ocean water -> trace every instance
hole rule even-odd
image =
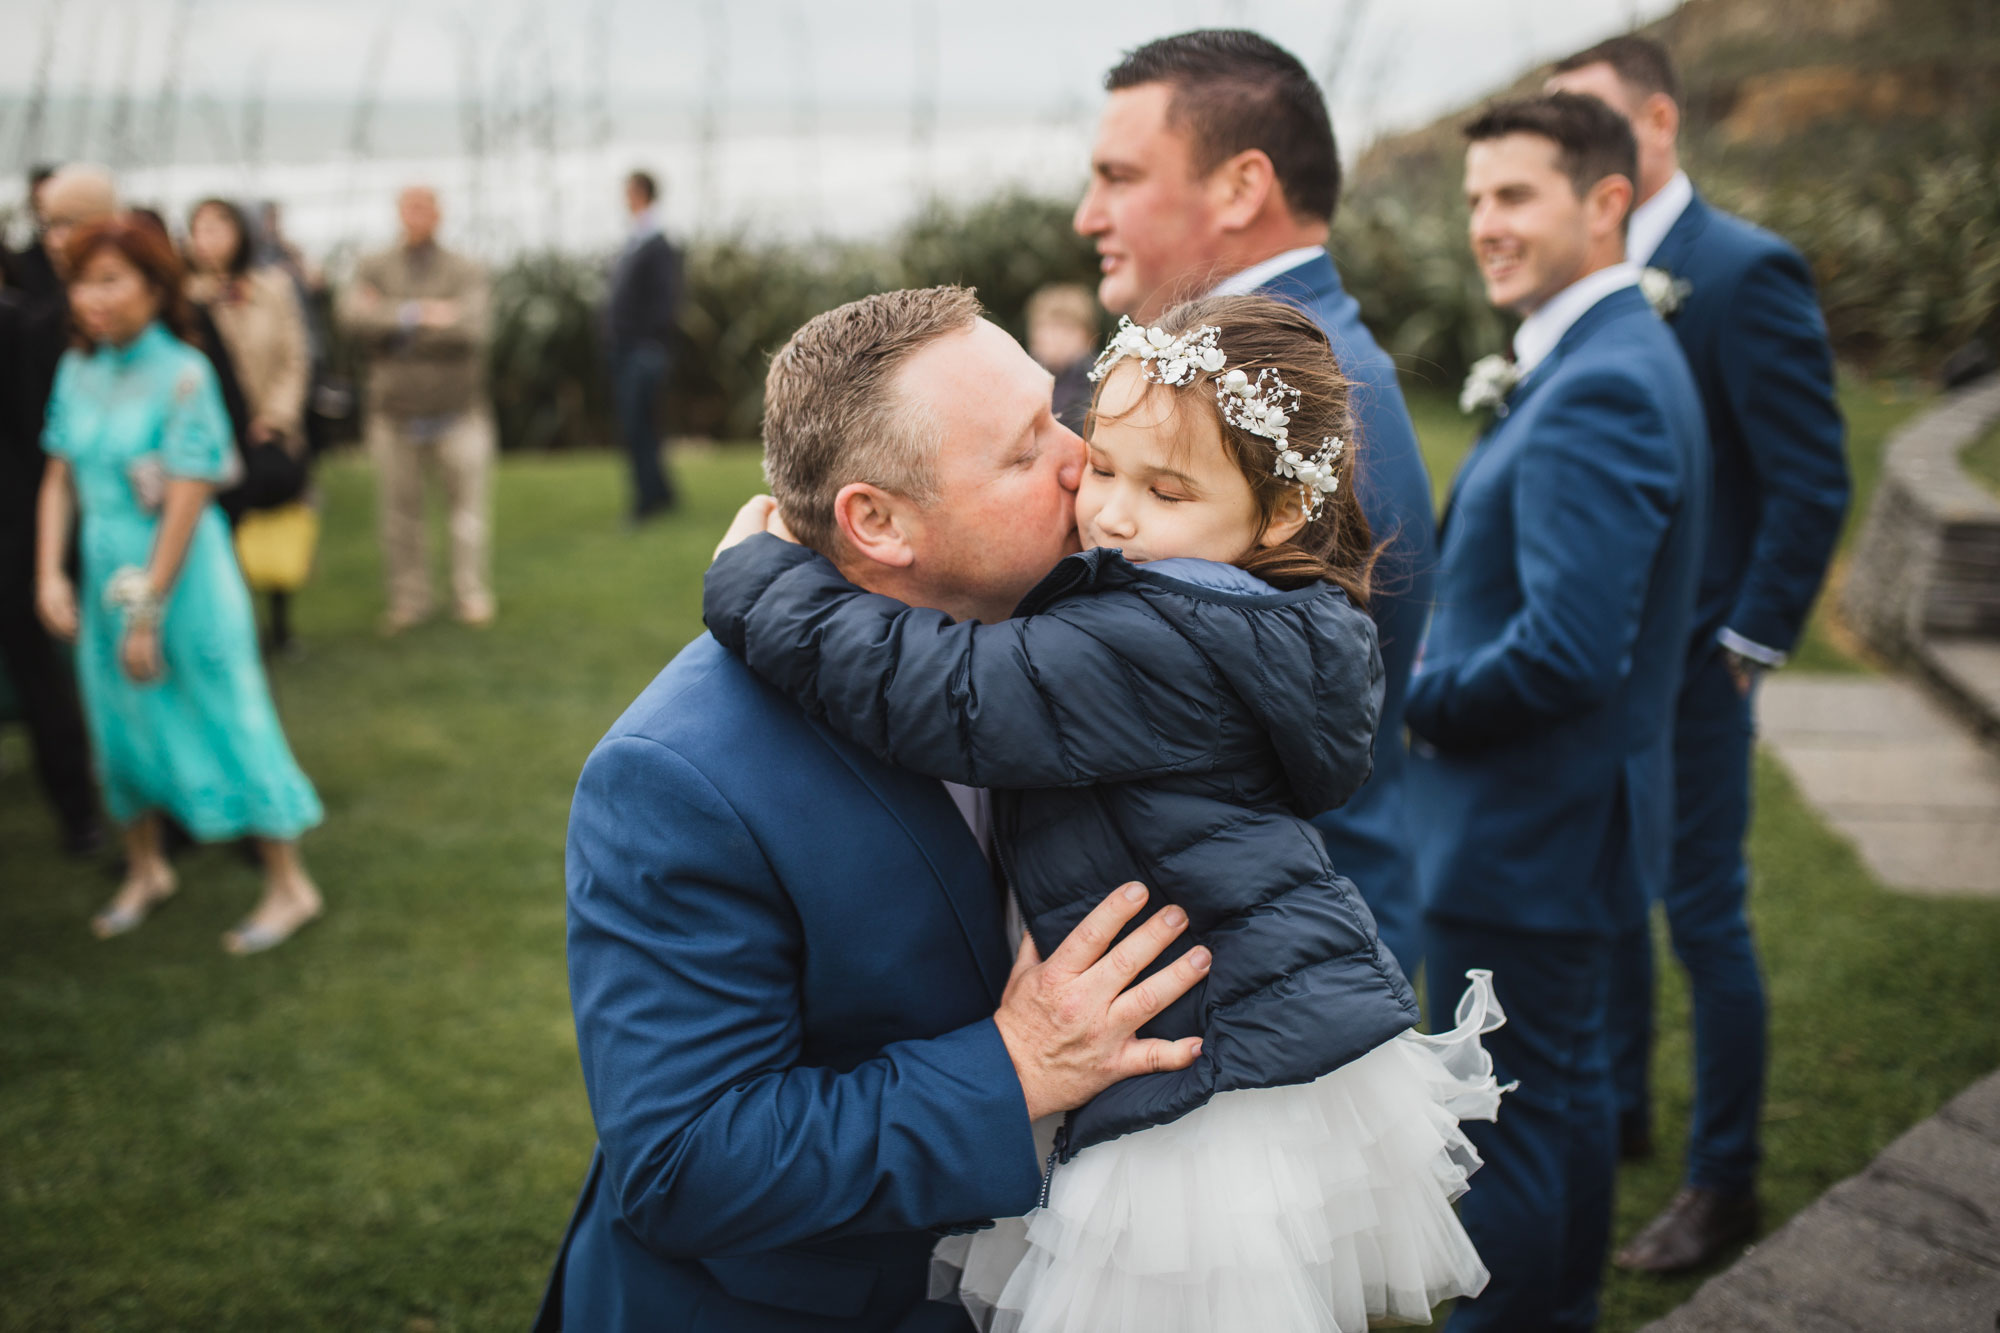
[[[592,147],[562,146],[552,152],[517,142],[500,152],[476,157],[463,152],[448,117],[386,116],[364,158],[337,146],[346,129],[335,124],[294,126],[283,138],[294,159],[255,165],[197,151],[172,164],[119,171],[124,198],[157,208],[179,228],[196,202],[215,194],[245,202],[272,198],[283,206],[286,233],[310,255],[335,259],[390,242],[395,234],[395,194],[407,184],[427,183],[440,193],[446,242],[496,260],[526,250],[602,251],[617,246],[627,224],[621,184],[627,171],[643,167],[663,180],[667,230],[678,236],[731,233],[770,238],[857,238],[884,235],[930,200],[971,201],[1008,188],[1074,199],[1086,183],[1093,124],[1084,117],[973,116],[956,119],[921,137],[903,117],[854,117],[808,130],[782,123],[737,125],[705,142],[693,124],[642,126]],[[17,177],[0,186],[0,207],[18,203],[22,190]]]

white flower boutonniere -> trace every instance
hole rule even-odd
[[[1665,269],[1648,267],[1641,272],[1639,284],[1642,294],[1660,318],[1669,319],[1679,310],[1692,291],[1692,284],[1684,278],[1677,278]]]
[[[1506,416],[1506,397],[1521,380],[1521,372],[1514,362],[1504,355],[1494,354],[1481,358],[1472,365],[1459,397],[1460,411],[1469,415],[1481,411],[1490,411],[1497,417]]]

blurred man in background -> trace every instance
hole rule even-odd
[[[1621,1267],[1663,1274],[1695,1267],[1754,1237],[1757,1226],[1758,1129],[1766,1068],[1766,1004],[1747,914],[1748,875],[1743,846],[1749,823],[1754,684],[1763,672],[1782,664],[1800,636],[1837,541],[1848,497],[1843,424],[1834,396],[1833,362],[1809,267],[1789,243],[1703,202],[1678,163],[1679,81],[1664,47],[1646,38],[1625,35],[1562,60],[1548,86],[1599,98],[1629,121],[1639,150],[1638,203],[1629,226],[1628,255],[1665,295],[1658,304],[1685,351],[1701,392],[1714,468],[1714,506],[1685,679],[1676,707],[1677,807],[1673,872],[1662,894],[1675,952],[1688,974],[1693,1009],[1695,1090],[1685,1189],[1615,1258]],[[1651,1154],[1650,1060],[1653,1029],[1651,932],[1643,921],[1620,938],[1611,1013],[1611,1047],[1626,1156]]]
[[[1406,757],[1403,710],[1411,668],[1429,610],[1437,544],[1430,483],[1393,365],[1362,322],[1357,301],[1346,293],[1325,244],[1339,199],[1340,169],[1332,127],[1319,86],[1295,57],[1254,32],[1203,29],[1159,40],[1132,52],[1105,77],[1109,96],[1093,151],[1091,184],[1074,217],[1075,229],[1096,242],[1103,275],[1097,294],[1107,310],[1147,323],[1178,301],[1206,294],[1263,294],[1292,302],[1313,315],[1350,382],[1357,421],[1356,489],[1377,542],[1384,544],[1370,609],[1379,631],[1386,683],[1372,777],[1347,805],[1316,820],[1335,868],[1357,885],[1377,919],[1381,939],[1412,974],[1422,953],[1419,904],[1402,788]]]
[[[86,735],[71,665],[56,647],[34,611],[36,505],[46,458],[40,446],[44,417],[58,362],[69,345],[70,329],[63,250],[79,228],[113,215],[119,205],[111,176],[97,167],[71,166],[50,173],[32,190],[39,235],[33,252],[47,271],[47,281],[29,280],[0,290],[0,661],[19,699],[43,789],[58,815],[66,851],[89,856],[105,844]]]
[[[382,630],[396,634],[426,620],[433,608],[424,519],[425,475],[432,470],[441,475],[449,511],[452,591],[457,619],[475,627],[490,623],[496,608],[490,584],[491,472],[496,439],[484,373],[490,300],[487,276],[479,264],[438,245],[439,205],[431,188],[412,185],[399,197],[401,244],[363,259],[341,299],[341,317],[369,358],[367,441],[378,474],[379,510],[389,603]]]
[[[1081,434],[1094,388],[1087,377],[1100,347],[1099,309],[1089,289],[1077,283],[1048,284],[1036,291],[1026,307],[1027,349],[1035,361],[1054,376],[1053,407],[1055,416],[1067,428]]]
[[[625,181],[625,198],[631,221],[627,239],[612,264],[606,320],[615,407],[632,480],[632,521],[637,525],[672,509],[677,499],[671,478],[660,461],[661,435],[655,414],[661,388],[670,368],[683,286],[682,255],[663,235],[656,178],[644,171],[632,171]]]
[[[27,245],[18,251],[0,250],[0,286],[20,292],[37,301],[44,301],[60,295],[62,286],[45,241],[44,228],[47,219],[42,190],[58,169],[53,165],[39,164],[29,170],[27,177],[27,200],[34,233]]]

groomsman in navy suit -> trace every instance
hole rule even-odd
[[[1549,86],[1600,98],[1629,121],[1639,148],[1639,199],[1628,237],[1628,259],[1650,269],[1702,393],[1713,460],[1713,510],[1688,663],[1676,716],[1677,820],[1673,872],[1663,896],[1673,947],[1689,978],[1694,1020],[1695,1094],[1684,1190],[1616,1258],[1621,1267],[1664,1274],[1703,1264],[1755,1235],[1759,1124],[1766,1066],[1766,1006],[1746,909],[1753,686],[1761,672],[1782,664],[1802,630],[1838,536],[1848,496],[1843,424],[1835,400],[1832,356],[1807,264],[1786,241],[1705,204],[1677,162],[1678,78],[1664,49],[1648,39],[1625,35],[1561,61]],[[1651,1153],[1648,1074],[1653,1032],[1652,937],[1642,922],[1621,938],[1612,999],[1611,1046],[1625,1152],[1636,1157]]]
[[[1409,675],[1429,609],[1436,557],[1433,494],[1393,364],[1363,323],[1357,301],[1346,292],[1325,244],[1342,182],[1334,135],[1319,86],[1295,57],[1260,35],[1243,30],[1198,30],[1157,40],[1130,52],[1104,79],[1109,97],[1093,151],[1091,184],[1075,215],[1076,231],[1094,240],[1101,259],[1100,301],[1111,311],[1145,323],[1176,302],[1208,294],[1265,294],[1299,305],[1320,325],[1353,389],[1358,418],[1357,491],[1377,543],[1385,543],[1371,604],[1385,667],[1385,693],[1371,779],[1346,805],[1315,820],[1335,866],[1356,884],[1376,917],[1381,939],[1411,974],[1421,957],[1420,906],[1403,788],[1406,759],[1403,710]]]
[[[1571,1333],[1595,1326],[1617,1156],[1615,1111],[1605,1039],[1614,939],[1637,924],[1668,873],[1673,813],[1671,706],[1679,690],[1706,534],[1709,464],[1697,389],[1676,341],[1640,293],[1638,268],[1624,261],[1626,227],[1638,168],[1628,125],[1596,98],[1559,94],[1494,106],[1467,127],[1466,184],[1473,245],[1491,301],[1525,316],[1514,341],[1515,364],[1489,384],[1493,423],[1460,470],[1444,522],[1436,607],[1405,711],[1414,740],[1408,787],[1426,903],[1432,1013],[1444,1011],[1467,968],[1490,967],[1509,1022],[1487,1040],[1500,1078],[1519,1082],[1497,1123],[1465,1126],[1486,1163],[1461,1208],[1464,1224],[1494,1276],[1479,1298],[1459,1303],[1452,1329]]]

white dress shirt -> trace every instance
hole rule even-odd
[[[1557,293],[1523,320],[1514,337],[1515,360],[1521,377],[1528,375],[1550,354],[1575,322],[1607,296],[1626,287],[1638,285],[1640,266],[1630,262],[1621,262],[1589,274]]]
[[[991,799],[989,790],[943,781],[942,785],[964,819],[989,862],[993,861]],[[1010,948],[1017,948],[1025,933],[1025,923],[1013,894],[1008,891],[1005,904],[1006,928]]]
[[[1324,245],[1311,245],[1287,251],[1255,264],[1218,282],[1208,295],[1243,295],[1252,293],[1269,281],[1327,253]]]
[[[1647,266],[1665,238],[1693,200],[1694,189],[1685,171],[1678,171],[1652,198],[1635,208],[1628,223],[1627,256],[1631,262],[1642,267]]]

